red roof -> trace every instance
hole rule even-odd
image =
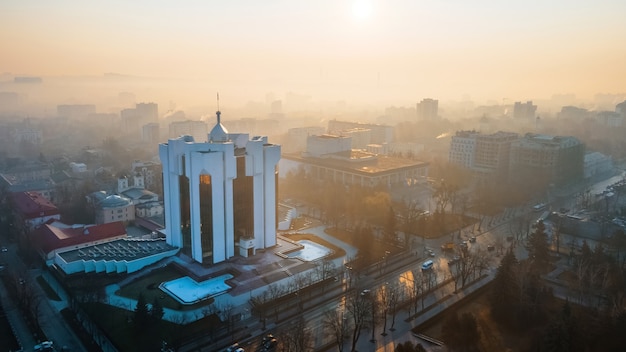
[[[22,219],[32,219],[47,216],[58,215],[60,213],[57,207],[52,203],[38,193],[34,192],[19,192],[15,193],[12,193],[12,198],[15,208],[21,215]]]
[[[36,229],[35,236],[39,246],[43,252],[48,253],[56,249],[88,243],[126,235],[126,230],[122,222],[113,222],[111,223],[96,225],[87,225],[75,227],[58,227],[48,223],[41,225]]]

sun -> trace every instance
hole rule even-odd
[[[367,19],[371,17],[373,12],[373,5],[371,0],[355,0],[352,5],[352,13],[353,17],[359,20],[363,20]]]

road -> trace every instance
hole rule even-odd
[[[58,349],[65,347],[67,351],[83,351],[84,347],[73,331],[67,324],[59,312],[66,305],[61,301],[51,301],[41,287],[37,282],[37,277],[42,276],[42,270],[37,268],[30,268],[26,266],[16,252],[17,248],[16,244],[7,245],[9,251],[0,253],[1,261],[7,264],[7,273],[11,271],[20,274],[24,280],[24,284],[29,285],[34,291],[35,295],[40,302],[39,309],[40,325],[48,340],[53,342]],[[24,351],[32,350],[35,344],[40,342],[40,337],[30,335],[25,331],[21,331],[19,337]],[[12,315],[11,317],[16,325],[21,326],[21,330],[28,330],[23,322],[16,321],[16,319],[23,319],[23,316],[18,316]],[[19,311],[18,307],[13,303],[10,308],[5,306],[5,310]]]

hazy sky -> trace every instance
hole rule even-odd
[[[590,97],[596,93],[618,93],[626,91],[626,0],[579,1],[575,0],[390,0],[386,1],[348,0],[249,0],[195,1],[119,0],[97,1],[71,0],[1,0],[0,5],[0,72],[36,75],[99,75],[110,72],[141,76],[194,79],[210,82],[209,86],[258,95],[270,91],[278,92],[295,91],[321,98],[369,99],[373,97],[418,101],[422,98],[459,99],[463,97],[519,100],[549,96],[554,93],[573,93],[580,97]]]

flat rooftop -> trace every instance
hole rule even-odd
[[[66,262],[73,262],[83,260],[131,261],[166,252],[173,250],[175,247],[166,244],[164,239],[145,240],[119,239],[107,243],[103,243],[61,253],[58,255]]]
[[[336,157],[323,158],[311,157],[303,157],[298,154],[282,154],[283,158],[304,163],[355,173],[360,173],[368,176],[372,176],[376,174],[392,173],[404,169],[411,169],[429,166],[427,162],[417,161],[408,159],[383,156],[378,156],[375,158],[362,161],[355,160],[359,155],[360,151],[352,151],[347,159],[345,153],[335,153]]]

